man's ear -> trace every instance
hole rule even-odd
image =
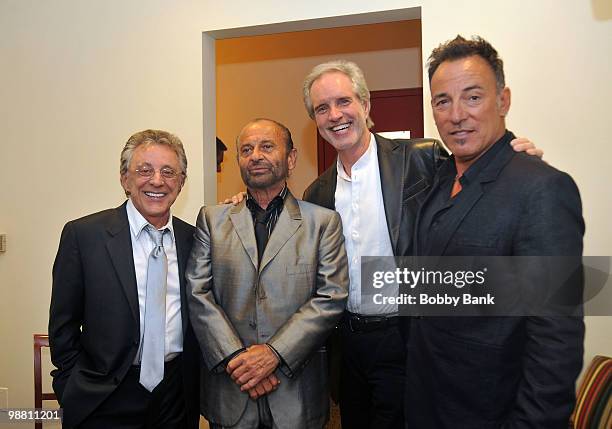
[[[365,112],[365,116],[368,117],[370,111],[371,105],[370,100],[363,100],[361,103],[363,107]]]
[[[288,170],[289,176],[294,168],[295,168],[297,160],[297,150],[294,146],[294,148],[292,148],[287,157],[288,169]]]
[[[501,92],[498,96],[498,107],[500,111],[500,115],[504,117],[507,115],[511,104],[511,92],[508,87],[504,87]]]
[[[184,174],[180,174],[179,188],[179,192],[181,191],[184,185],[186,180],[186,176]]]
[[[129,196],[129,192],[127,186],[127,172],[125,173],[120,175],[120,181],[122,188],[123,188],[126,195],[127,196]]]

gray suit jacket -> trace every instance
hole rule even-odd
[[[244,201],[237,206],[226,205],[202,208],[198,218],[193,248],[186,275],[190,292],[190,315],[203,354],[201,409],[206,418],[217,425],[232,426],[240,420],[250,399],[224,371],[224,360],[237,350],[255,344],[270,343],[281,356],[283,363],[276,372],[281,382],[277,390],[268,395],[269,406],[276,425],[293,429],[322,427],[328,416],[327,356],[323,344],[343,313],[347,296],[348,272],[340,218],[337,213],[296,199],[288,193],[281,215],[270,238],[258,269],[257,248],[251,214]]]

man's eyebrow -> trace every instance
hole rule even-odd
[[[476,89],[483,89],[483,87],[477,84],[476,84],[465,88],[461,91],[466,92]]]
[[[432,96],[432,99],[435,100],[441,98],[446,97],[449,95],[445,92],[441,93],[439,93]]]

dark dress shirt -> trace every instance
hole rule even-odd
[[[278,195],[274,197],[265,210],[261,208],[249,191],[247,191],[247,199],[246,204],[252,215],[258,252],[258,264],[261,260],[270,236],[274,228],[283,209],[284,204],[284,200],[288,192],[286,184]]]

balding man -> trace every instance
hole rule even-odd
[[[236,206],[228,205],[202,208],[198,218],[193,250],[187,271],[191,318],[204,358],[202,388],[202,411],[213,428],[276,428],[310,429],[323,427],[328,418],[329,398],[325,341],[343,313],[347,295],[348,271],[340,218],[336,212],[295,199],[287,187],[286,179],[295,166],[297,154],[289,130],[283,125],[270,119],[257,119],[245,125],[237,139],[237,157],[242,177],[247,189],[247,198]]]

